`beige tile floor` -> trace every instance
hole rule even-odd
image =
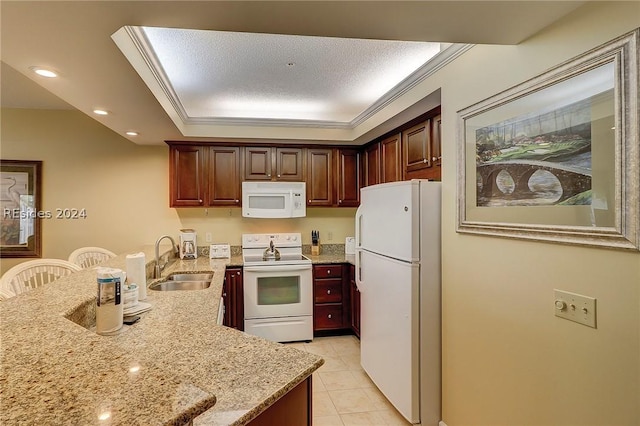
[[[313,426],[331,426],[335,425],[346,426],[356,425],[379,426],[393,425],[402,426],[411,425],[395,409],[386,399],[362,369],[360,365],[360,342],[355,336],[337,336],[316,338],[310,343],[290,343],[296,348],[322,356],[326,363],[313,374]]]

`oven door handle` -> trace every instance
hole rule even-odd
[[[292,265],[285,265],[281,266],[244,266],[244,272],[284,272],[303,271],[311,269],[311,265],[298,265],[300,266]]]

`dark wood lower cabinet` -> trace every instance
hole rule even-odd
[[[348,277],[345,272],[347,269],[341,264],[318,264],[313,266],[314,306],[314,331],[328,331],[349,329],[351,327],[350,304],[350,297],[348,283]]]
[[[222,295],[224,304],[224,314],[223,325],[243,331],[244,329],[244,311],[243,278],[242,268],[228,268],[225,272]]]
[[[257,417],[249,422],[248,425],[253,426],[311,426],[312,422],[312,376],[309,377],[283,396],[263,412]]]
[[[357,287],[355,280],[355,265],[349,265],[349,283],[350,291],[351,313],[351,328],[355,335],[359,338],[360,336],[360,293]]]

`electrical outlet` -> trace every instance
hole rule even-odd
[[[212,242],[212,234],[210,232],[206,232],[208,233],[205,233],[205,241],[209,243]]]
[[[573,293],[555,289],[554,291],[555,297],[555,315],[561,318],[567,319],[593,328],[597,328],[596,323],[596,299],[594,298]]]

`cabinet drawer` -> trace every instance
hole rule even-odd
[[[314,274],[315,278],[342,278],[342,265],[314,265]]]
[[[335,279],[329,279],[319,280],[315,282],[315,303],[338,303],[342,301],[342,281],[339,277]]]
[[[314,329],[318,330],[325,329],[338,329],[342,328],[342,304],[328,304],[326,305],[316,305],[314,308]]]

